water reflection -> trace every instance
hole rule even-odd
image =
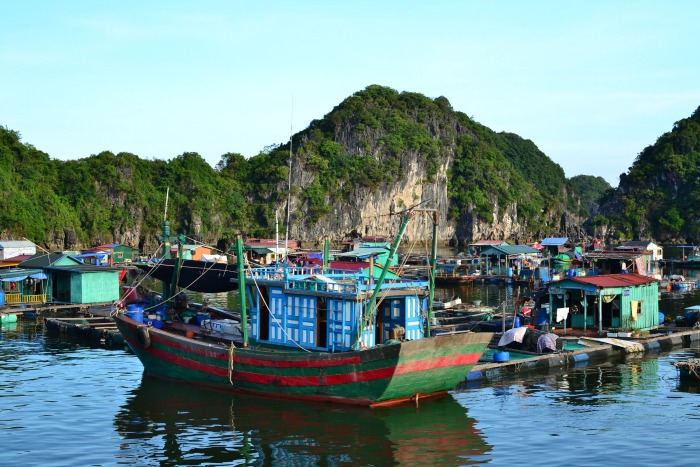
[[[640,394],[645,392],[658,390],[660,386],[668,386],[664,373],[670,378],[676,375],[670,372],[672,366],[665,360],[661,360],[656,356],[631,355],[616,358],[597,364],[580,367],[561,368],[552,368],[546,375],[540,371],[523,375],[506,375],[490,389],[496,397],[545,397],[549,401],[574,406],[599,406],[624,403],[619,394]],[[457,388],[457,393],[467,393],[473,389],[477,389],[481,383],[465,383]],[[665,370],[659,366],[665,365]]]
[[[228,464],[282,465],[453,465],[479,462],[491,449],[475,426],[475,421],[465,414],[466,409],[450,397],[427,401],[419,407],[407,406],[376,410],[323,404],[315,404],[239,395],[165,382],[144,376],[139,387],[134,389],[115,418],[116,429],[124,440],[119,461],[138,463],[148,462],[172,465]]]

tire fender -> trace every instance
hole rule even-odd
[[[145,348],[149,348],[151,344],[151,339],[148,327],[144,326],[137,327],[136,336],[137,340],[140,345]]]

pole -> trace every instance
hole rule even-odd
[[[431,255],[429,273],[429,295],[428,312],[424,334],[424,337],[430,337],[431,327],[433,316],[433,308],[437,257],[437,238],[438,216],[437,209],[433,213],[433,225],[431,249]]]
[[[248,343],[247,315],[246,302],[245,273],[244,267],[243,246],[242,237],[239,235],[236,240],[236,254],[238,266],[238,278],[239,288],[240,306],[241,328],[243,343],[243,347],[247,347]]]
[[[366,318],[374,309],[374,305],[389,268],[388,265],[391,264],[401,239],[412,213],[409,210],[404,217],[398,234],[394,240],[388,257],[386,263],[387,267],[384,267],[378,279],[371,298],[367,304],[364,315]]]
[[[169,256],[169,252],[170,242],[169,240],[171,235],[170,230],[170,225],[168,221],[164,220],[162,226],[161,242],[163,242],[161,260],[165,259]],[[172,298],[170,294],[171,287],[171,283],[168,279],[168,281],[163,281],[162,288],[163,300],[166,301]]]

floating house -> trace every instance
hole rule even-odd
[[[510,245],[504,240],[479,240],[475,242],[468,244],[469,252],[473,255],[479,255],[485,249],[491,247],[506,246]]]
[[[642,275],[648,275],[655,270],[653,262],[651,258],[651,253],[647,251],[641,252],[634,252],[622,250],[615,250],[611,251],[588,252],[583,255],[585,267],[586,275],[622,274],[627,273],[636,273]]]
[[[296,240],[288,240],[285,247],[285,240],[263,239],[251,238],[244,243],[244,254],[247,260],[261,264],[266,265],[283,260],[285,255],[298,249],[299,245]]]
[[[514,270],[534,269],[539,263],[537,260],[539,251],[537,249],[524,245],[505,245],[503,246],[493,246],[483,249],[480,255],[482,262],[485,262],[486,270],[497,275],[505,275],[512,276]]]
[[[574,249],[574,245],[569,238],[553,238],[546,238],[541,241],[540,244],[547,253],[552,257],[556,257],[558,254],[563,253],[570,251]]]
[[[91,249],[83,250],[83,252],[79,254],[75,255],[71,255],[72,257],[80,260],[84,264],[88,264],[98,266],[111,266],[112,262],[111,253],[106,250],[101,250],[97,248],[93,248]]]
[[[386,248],[387,252],[391,247],[391,240],[386,237],[380,236],[363,236],[365,237],[358,238],[348,241],[341,242],[341,252],[348,252],[363,248]]]
[[[212,252],[211,248],[207,246],[199,244],[182,244],[182,259],[187,260],[191,260],[202,261],[204,256],[205,257],[211,256]],[[170,258],[177,258],[178,254],[178,246],[170,247]]]
[[[45,303],[48,301],[47,288],[47,275],[40,269],[12,268],[0,269],[0,306],[5,305],[17,305],[24,304]]]
[[[80,253],[71,255],[81,260],[85,264],[105,266],[110,266],[132,262],[134,255],[134,248],[119,244],[106,244],[82,250]]]
[[[647,330],[657,328],[659,324],[658,291],[658,280],[642,275],[631,273],[576,277],[568,277],[559,281],[550,283],[548,289],[550,313],[547,317],[550,324],[554,325],[566,323],[566,327],[584,329],[597,328],[600,333],[606,328],[617,328]],[[543,322],[542,316],[538,316],[537,323]],[[541,308],[538,312],[543,313]]]
[[[398,266],[398,257],[395,255],[390,261],[390,248],[374,247],[362,247],[352,251],[336,253],[334,259],[328,263],[331,268],[348,271],[364,271],[368,276],[370,268],[372,271],[372,277],[379,277],[385,267],[392,268]],[[384,276],[388,279],[398,279],[399,275],[389,269]]]
[[[36,246],[33,242],[24,240],[0,240],[0,260],[4,260],[21,255],[32,255],[36,254]]]
[[[39,270],[45,274],[47,282],[43,293],[47,295],[46,301],[55,303],[88,304],[107,302],[118,300],[120,296],[119,286],[122,272],[121,268],[85,264],[73,256],[61,253],[53,253],[36,255],[20,264],[20,269]]]
[[[52,301],[61,303],[82,304],[90,304],[114,301],[120,299],[120,269],[110,267],[79,264],[75,266],[51,266],[43,268],[49,278]]]
[[[619,246],[614,248],[615,251],[626,252],[637,252],[642,253],[649,252],[651,261],[663,261],[663,248],[650,241],[628,241]]]

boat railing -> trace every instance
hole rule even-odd
[[[348,295],[357,295],[373,290],[376,284],[376,280],[370,279],[367,275],[353,271],[329,268],[324,271],[322,267],[299,266],[283,268],[278,267],[254,268],[246,271],[246,278],[255,280],[285,282],[285,287],[289,290],[298,290],[318,292],[327,292]],[[403,278],[386,280],[381,289],[386,290],[391,289],[422,288],[427,287],[427,280],[410,278]]]
[[[346,295],[357,295],[358,291],[361,290],[361,285],[356,281],[338,282],[335,281],[331,282],[316,281],[307,279],[291,279],[287,281],[286,286],[288,290],[298,290],[318,292],[328,292]]]

